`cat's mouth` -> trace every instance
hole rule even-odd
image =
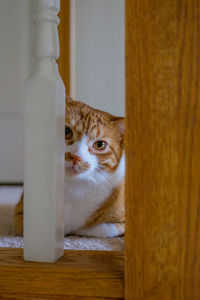
[[[65,161],[65,166],[67,174],[71,177],[77,176],[77,175],[86,171],[90,168],[90,164],[86,162],[82,161],[78,161],[75,163],[72,161]]]

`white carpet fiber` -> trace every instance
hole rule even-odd
[[[23,248],[23,238],[16,235],[16,233],[13,227],[13,218],[14,208],[16,204],[19,200],[22,192],[22,187],[18,186],[0,186],[0,247],[4,247]],[[64,249],[83,250],[123,250],[124,244],[124,240],[122,237],[116,238],[102,238],[102,239],[82,237],[73,236],[69,236],[64,239]]]

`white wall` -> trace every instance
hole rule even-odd
[[[117,115],[124,115],[124,62],[125,58],[124,43],[124,0],[71,0],[71,84],[70,88],[72,97],[85,102],[97,108],[105,110]]]
[[[30,72],[31,42],[30,36],[31,28],[31,17],[30,0],[0,0],[0,182],[21,182],[23,179],[23,155],[24,141],[23,143],[24,129],[23,115],[24,105],[24,84]]]
[[[124,0],[71,0],[72,14],[71,22],[72,28],[72,60],[71,69],[72,81],[71,86],[72,96],[93,106],[110,112],[119,115],[124,115]],[[19,182],[23,181],[23,175],[24,123],[23,117],[24,105],[24,84],[30,73],[31,55],[31,0],[0,0],[0,183],[5,182]]]

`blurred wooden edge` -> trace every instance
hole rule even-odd
[[[70,95],[70,0],[61,0],[60,3],[60,14],[59,12],[60,23],[58,27],[59,38],[60,44],[60,56],[58,60],[58,64],[60,75],[63,80],[66,90],[66,95]]]
[[[19,248],[0,248],[0,299],[36,299],[69,299],[94,299],[124,299],[124,263],[123,252],[113,251],[82,251],[66,250],[63,257],[55,263],[45,263],[25,262],[23,259],[23,249]]]

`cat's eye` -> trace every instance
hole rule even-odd
[[[73,134],[72,130],[68,127],[66,127],[65,130],[65,139],[72,139],[73,135]]]
[[[107,147],[107,143],[103,141],[97,141],[93,144],[93,148],[96,150],[103,150]]]

